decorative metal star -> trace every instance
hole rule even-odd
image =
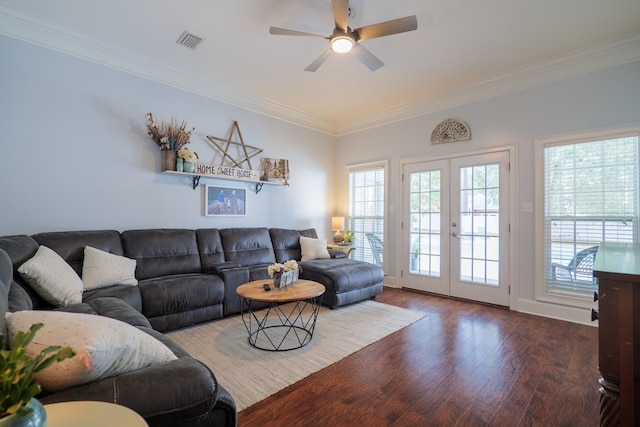
[[[205,137],[223,154],[222,156],[220,166],[225,166],[225,159],[228,158],[230,162],[238,168],[242,168],[242,164],[246,162],[248,166],[248,169],[252,169],[250,159],[264,151],[263,149],[245,144],[237,121],[234,121],[229,137],[225,139],[208,135]],[[244,154],[244,157],[235,158],[228,152],[231,145],[237,146],[241,147]],[[232,141],[233,137],[236,132],[240,142]]]

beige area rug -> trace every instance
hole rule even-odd
[[[266,351],[255,348],[249,344],[247,331],[239,315],[172,332],[167,334],[193,356],[207,365],[214,373],[219,382],[233,396],[239,411],[334,363],[380,339],[411,324],[424,317],[424,313],[368,300],[331,310],[321,306],[313,337],[310,343],[299,349],[281,352]]]

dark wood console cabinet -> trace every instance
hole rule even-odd
[[[600,381],[600,426],[640,426],[640,245],[615,243],[604,243],[599,246],[592,274],[598,279],[598,290],[597,297],[599,304],[597,315],[599,322],[599,370],[602,377]]]

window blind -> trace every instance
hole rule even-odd
[[[619,135],[592,141],[572,141],[544,145],[544,188],[545,278],[546,292],[554,294],[567,294],[579,296],[589,296],[598,288],[592,276],[592,265],[600,242],[635,242],[637,238],[638,210],[638,133],[629,135]]]
[[[361,170],[353,169],[349,171],[349,229],[354,231],[356,245],[358,249],[353,254],[353,259],[374,263],[382,261],[382,254],[374,254],[372,248],[366,235],[371,232],[384,241],[385,184],[385,166],[380,166]]]

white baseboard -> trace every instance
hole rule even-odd
[[[597,327],[599,321],[591,321],[591,313],[589,308],[579,308],[527,299],[518,299],[516,311],[523,313],[550,318]],[[395,276],[384,276],[383,286],[387,287],[400,289],[401,287]]]
[[[524,313],[546,317],[576,323],[597,327],[599,323],[596,321],[591,322],[591,313],[589,308],[578,308],[549,303],[526,299],[519,299],[518,302],[517,311]]]
[[[383,282],[383,286],[386,286],[392,288],[401,288],[401,287],[398,283],[395,276],[385,276]]]

